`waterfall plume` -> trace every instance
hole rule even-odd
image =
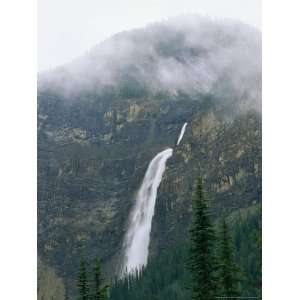
[[[125,238],[124,243],[125,255],[121,273],[129,273],[146,265],[148,258],[148,249],[150,241],[151,225],[154,212],[157,193],[163,174],[165,170],[166,162],[173,154],[173,149],[169,148],[157,154],[151,161],[148,167],[142,183],[137,195],[135,203],[130,217],[128,229]]]

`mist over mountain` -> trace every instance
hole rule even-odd
[[[255,29],[239,22],[228,20],[214,20],[193,15],[170,18],[163,22],[151,24],[143,28],[117,34],[89,50],[85,55],[61,67],[39,74],[38,79],[38,253],[41,266],[40,271],[39,299],[51,299],[50,286],[59,295],[63,295],[64,286],[68,286],[72,295],[80,256],[85,255],[92,257],[100,256],[107,276],[113,277],[120,264],[122,244],[128,223],[128,218],[143,177],[149,163],[158,152],[170,147],[174,148],[173,156],[169,159],[158,191],[152,226],[149,253],[151,259],[158,258],[161,252],[185,243],[191,216],[191,197],[194,181],[200,174],[204,179],[215,219],[225,210],[227,216],[239,211],[257,208],[261,200],[261,33]],[[189,123],[179,146],[175,145],[184,122]],[[248,267],[252,263],[255,259],[249,258]],[[249,279],[248,289],[254,286]],[[50,284],[45,278],[51,278]]]
[[[261,67],[261,35],[257,30],[247,25],[229,20],[214,20],[193,15],[172,18],[165,22],[149,25],[144,28],[120,33],[94,47],[85,55],[64,66],[58,68],[51,72],[41,73],[39,80],[40,90],[51,89],[67,98],[73,98],[85,93],[91,93],[104,94],[109,92],[114,99],[120,96],[127,98],[146,96],[154,97],[163,94],[172,97],[177,96],[182,93],[192,96],[212,94],[225,100],[233,97],[253,107],[259,107],[260,103]]]

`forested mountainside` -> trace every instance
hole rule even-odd
[[[190,288],[190,276],[188,267],[189,253],[189,244],[185,241],[182,243],[177,243],[176,247],[172,247],[162,250],[159,255],[151,258],[147,266],[143,271],[133,273],[132,275],[122,279],[115,279],[111,292],[111,300],[136,300],[143,299],[148,300],[152,299],[161,300],[171,300],[192,299]],[[250,297],[261,298],[261,241],[259,238],[261,235],[261,208],[259,204],[243,209],[239,209],[228,215],[226,220],[230,226],[231,234],[233,238],[234,246],[236,253],[235,260],[239,268],[239,275],[240,279],[239,284],[241,292],[241,297]],[[217,221],[215,225],[217,232],[219,225]]]
[[[45,290],[45,276],[53,272],[53,289],[68,286],[72,294],[81,254],[101,258],[107,277],[113,277],[120,265],[122,243],[128,220],[129,213],[149,162],[158,152],[168,147],[174,148],[173,156],[169,159],[158,193],[152,226],[150,248],[150,259],[158,258],[159,254],[173,246],[184,244],[191,213],[191,196],[194,180],[200,175],[204,177],[215,219],[223,212],[227,214],[258,204],[261,200],[261,58],[260,33],[245,25],[228,21],[217,22],[195,16],[185,16],[149,26],[143,29],[121,33],[91,49],[85,56],[67,65],[39,75],[38,90],[38,251],[41,274],[39,290]],[[181,145],[176,146],[176,141],[184,121],[188,123]],[[43,299],[51,299],[51,290]]]

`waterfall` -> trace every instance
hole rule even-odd
[[[169,148],[159,153],[153,158],[148,167],[141,186],[138,192],[133,210],[130,216],[129,225],[124,242],[125,256],[122,268],[122,274],[127,272],[129,273],[146,265],[148,258],[148,250],[150,239],[151,228],[155,205],[158,187],[159,187],[163,174],[165,170],[166,162],[173,154],[173,149]]]
[[[150,239],[151,228],[158,188],[162,179],[163,173],[164,173],[167,160],[173,155],[173,149],[169,148],[157,154],[151,161],[148,167],[140,188],[136,197],[134,206],[129,219],[129,225],[125,236],[123,245],[124,249],[124,259],[122,267],[121,274],[130,273],[135,270],[141,268],[147,264]],[[184,123],[177,141],[177,145],[179,145],[184,135],[187,123]]]
[[[177,147],[179,145],[182,139],[185,132],[185,131],[187,124],[188,123],[184,123],[184,124],[181,130],[179,137],[178,136]]]

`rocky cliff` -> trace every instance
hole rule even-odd
[[[260,36],[256,31],[244,25],[233,23],[216,23],[195,16],[184,21],[184,26],[177,26],[177,19],[143,29],[118,35],[91,50],[87,56],[56,70],[40,75],[38,95],[38,252],[43,265],[51,267],[72,289],[80,255],[100,256],[104,263],[107,275],[112,275],[118,266],[123,237],[132,205],[148,164],[157,153],[167,147],[174,147],[174,154],[169,161],[158,193],[151,235],[150,256],[158,255],[159,251],[184,240],[190,219],[192,189],[195,178],[200,175],[204,177],[215,217],[220,213],[250,206],[261,200],[261,126],[260,103]],[[188,122],[186,132],[180,146],[175,146],[183,122]]]

